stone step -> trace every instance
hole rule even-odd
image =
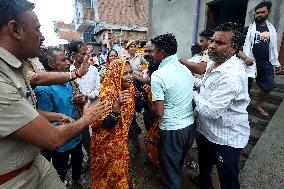
[[[256,144],[256,143],[261,136],[263,132],[263,131],[257,129],[252,127],[251,129],[250,127],[250,135],[249,139],[251,144]]]
[[[284,79],[283,75],[279,76],[281,75],[275,77],[276,87],[274,90],[274,92],[284,93]],[[259,89],[256,82],[254,81],[252,85],[252,89],[257,89],[257,90]]]
[[[271,95],[267,98],[266,102],[277,105],[281,105],[280,104],[284,98],[284,93],[282,93],[278,91],[273,91],[269,94]],[[257,100],[259,96],[259,90],[257,89],[251,89],[250,94],[250,98],[253,100]]]
[[[269,122],[269,120],[266,120],[261,118],[254,115],[249,115],[250,128],[251,127],[252,129],[252,127],[262,131],[264,131]]]
[[[271,119],[273,115],[276,111],[278,107],[278,105],[272,104],[268,102],[264,102],[263,104],[263,108],[271,115],[267,118],[265,119]],[[256,104],[256,100],[254,100],[252,99],[250,103],[250,104],[247,109],[249,113],[249,114],[254,115],[258,117],[259,117],[263,118],[260,113],[257,112],[254,108]]]
[[[259,92],[259,89],[254,81],[252,88],[250,92],[251,102],[248,108],[250,127],[250,135],[248,143],[242,151],[241,153],[239,167],[241,169],[244,167],[247,159],[252,150],[255,146],[258,141],[268,125],[272,117],[278,108],[284,98],[284,76],[277,76],[276,75],[275,80],[277,84],[277,88],[274,91],[270,93],[270,97],[265,101],[264,105],[263,105],[265,109],[270,115],[270,117],[266,118],[261,117],[261,115],[255,110],[254,109]]]
[[[284,188],[283,178],[283,174],[284,167],[283,160],[284,154],[283,148],[284,140],[283,136],[284,130],[284,121],[283,117],[284,109],[284,100],[279,106],[276,112],[271,120],[268,125],[266,129],[251,152],[244,165],[240,174],[240,180],[241,188],[274,188]]]
[[[254,145],[250,143],[249,143],[244,147],[246,148],[243,148],[242,152],[241,150],[241,155],[247,157],[248,157],[250,153],[254,147],[256,145]]]
[[[247,157],[243,155],[240,156],[239,165],[239,169],[241,170],[245,165],[245,164]]]

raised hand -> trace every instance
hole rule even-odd
[[[82,118],[88,121],[88,124],[90,124],[97,120],[104,115],[108,114],[111,110],[112,109],[111,104],[107,101],[102,101],[104,102],[99,102],[99,103],[95,105],[87,104],[84,108],[84,112]]]
[[[245,64],[248,66],[252,66],[254,63],[253,59],[247,57],[247,58],[244,59]]]
[[[120,112],[120,108],[122,104],[126,102],[131,98],[131,94],[129,90],[125,90],[121,92],[118,98],[114,108],[114,111],[118,113]]]
[[[80,75],[83,76],[88,72],[88,69],[90,65],[90,61],[89,61],[92,57],[90,53],[87,53],[84,58],[84,60],[80,67],[78,71],[79,71]]]
[[[86,102],[87,98],[87,96],[86,96],[82,93],[79,94],[74,96],[72,100],[73,103],[76,104],[84,104]]]

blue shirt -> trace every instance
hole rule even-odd
[[[193,94],[194,79],[189,69],[187,68],[178,61],[177,55],[172,55],[163,60],[160,64],[158,70],[153,73],[151,79],[152,101],[164,101],[164,113],[160,120],[160,129],[165,130],[176,130],[184,128],[194,123],[192,104]]]
[[[60,85],[42,86],[40,86],[36,87],[35,92],[37,99],[37,105],[38,109],[49,112],[55,112],[64,114],[70,117],[75,120],[77,120],[78,119],[75,105],[72,103],[72,99],[74,95],[73,93],[73,89],[69,81],[68,83]],[[78,144],[80,143],[82,136],[80,133],[79,135],[68,141],[67,143],[56,149],[56,151],[60,152],[64,152],[69,150],[73,148]],[[52,122],[52,124],[56,126],[58,122]]]

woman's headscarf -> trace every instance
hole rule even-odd
[[[106,73],[103,81],[102,84],[101,92],[99,97],[99,101],[106,101],[106,100],[111,103],[112,107],[114,108],[116,102],[122,90],[121,87],[121,81],[123,74],[126,62],[125,61],[120,59],[117,59],[112,61],[107,72]],[[134,111],[134,103],[133,99],[135,94],[133,85],[131,85],[129,89],[131,94],[133,98],[132,98],[128,101],[122,104],[121,109],[121,116],[122,122],[126,122],[130,121],[127,119],[132,119],[132,118]],[[97,126],[99,124],[101,124],[102,120],[108,115],[104,115],[99,121],[93,123],[92,126],[93,128]]]

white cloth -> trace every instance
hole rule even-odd
[[[138,53],[133,57],[132,57],[129,55],[123,58],[126,60],[129,60],[130,64],[132,70],[134,75],[137,76],[142,76],[142,70],[143,72],[142,68],[143,64],[147,64],[148,66],[148,63],[144,58],[142,54]]]
[[[266,19],[266,24],[268,28],[270,34],[269,53],[269,60],[273,66],[277,67],[280,66],[279,60],[278,59],[277,40],[277,33],[275,27],[267,20]],[[256,23],[254,22],[249,25],[248,30],[243,48],[243,51],[247,57],[251,58],[252,59],[256,59],[253,57],[253,53],[252,51],[254,43],[256,31]],[[256,65],[255,63],[251,66],[247,66],[246,69],[247,76],[250,77],[255,78],[256,76]]]
[[[214,69],[212,69],[214,64],[210,64],[202,80],[200,88],[200,93],[194,92],[194,98],[196,105],[196,109],[199,114],[198,120],[199,122],[199,131],[210,141],[217,144],[230,146],[236,148],[243,148],[247,144],[250,133],[250,129],[248,119],[248,114],[246,109],[250,101],[248,93],[248,79],[245,72],[245,66],[240,59],[239,60],[235,55],[228,60]]]
[[[187,61],[195,63],[200,63],[201,61],[202,56],[198,55],[200,54],[196,54],[189,59]]]
[[[90,65],[89,68],[88,72],[81,78],[77,78],[75,81],[78,83],[80,91],[85,95],[89,97],[90,98],[96,98],[99,96],[101,88],[100,79],[99,73],[97,68],[94,66]],[[74,65],[71,65],[70,67],[70,71],[72,71],[76,69]]]

